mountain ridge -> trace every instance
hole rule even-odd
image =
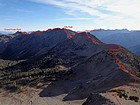
[[[18,85],[23,83],[23,80],[26,84],[30,84],[33,81],[39,80],[44,81],[50,79],[56,79],[60,80],[64,78],[70,79],[70,81],[67,81],[72,85],[74,85],[76,89],[79,87],[77,83],[82,83],[87,92],[85,95],[81,94],[81,97],[87,97],[93,90],[98,88],[102,90],[102,87],[111,88],[110,85],[105,85],[105,83],[109,83],[114,84],[113,87],[117,86],[125,82],[125,84],[130,82],[129,79],[134,84],[129,86],[133,86],[135,83],[135,75],[130,75],[130,73],[134,71],[134,74],[139,65],[137,66],[135,65],[139,62],[139,58],[136,57],[131,54],[127,54],[128,52],[126,49],[123,53],[124,48],[122,46],[115,44],[106,44],[100,41],[90,34],[85,32],[82,32],[78,33],[68,30],[64,30],[67,31],[68,35],[66,34],[61,34],[65,36],[66,36],[62,42],[58,43],[43,54],[33,56],[22,62],[13,66],[7,67],[1,70],[2,77],[0,81],[3,83],[2,81],[9,80],[12,82],[16,81]],[[79,92],[74,94],[75,90],[66,90],[70,92],[65,98],[64,96],[64,100],[70,100],[72,99],[79,94]],[[123,60],[127,57],[126,56],[129,58],[133,59],[132,65],[133,64],[134,65],[133,70],[129,71],[126,69],[130,69],[131,65],[131,61],[130,64],[128,63],[129,59]],[[36,32],[38,33],[30,34],[32,35],[36,34],[40,37],[41,37],[40,33]],[[63,29],[55,29],[55,31],[61,31],[60,33],[62,32]],[[23,36],[28,38],[33,37],[26,34],[27,35]],[[65,87],[66,84],[64,83],[60,89]],[[112,83],[117,80],[119,82],[116,84]],[[88,85],[85,83],[90,80],[94,81],[90,81]],[[60,34],[56,32],[55,36]],[[43,93],[40,93],[41,96],[44,96]],[[93,89],[92,85],[96,85]],[[90,59],[94,59],[91,62]],[[127,63],[128,67],[125,66]],[[114,71],[113,70],[113,69],[118,69]],[[51,40],[47,40],[50,41],[53,43]],[[98,78],[94,77],[99,76]],[[119,83],[120,79],[121,83]],[[94,84],[98,83],[98,85]],[[49,32],[51,33],[50,29]],[[86,87],[89,86],[90,88]],[[100,76],[101,79],[99,79]],[[81,91],[80,88],[79,91]]]
[[[114,43],[119,44],[125,47],[136,54],[139,55],[139,47],[140,43],[139,42],[140,38],[139,35],[140,31],[138,30],[131,30],[133,31],[125,30],[100,30],[102,31],[94,32],[95,31],[91,32],[93,31],[89,32],[94,35],[104,42],[107,43]]]

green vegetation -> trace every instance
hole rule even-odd
[[[111,90],[108,92],[118,92],[115,90]]]
[[[65,74],[66,75],[69,75],[74,72],[66,70],[66,68],[64,66],[58,65],[59,66],[55,66],[51,68],[46,68],[42,69],[35,67],[30,68],[32,69],[27,70],[23,70],[19,68],[13,71],[10,68],[9,72],[5,72],[8,70],[5,70],[1,71],[1,76],[2,78],[0,80],[0,88],[2,88],[10,91],[11,92],[15,91],[20,90],[20,87],[23,86],[29,86],[39,88],[45,84],[49,82],[56,81],[59,79],[63,78]]]
[[[136,76],[140,78],[140,72],[135,74],[137,75]]]
[[[128,96],[125,90],[119,90],[117,95],[121,98],[125,97],[124,98],[126,101],[128,98]]]
[[[9,91],[10,92],[20,92],[21,90],[21,86],[14,84],[9,84],[3,87],[4,89]]]
[[[118,92],[115,90],[110,90],[110,92],[117,92],[117,95],[121,98],[124,98],[126,100],[131,100],[137,102],[138,102],[139,98],[140,97],[134,96],[129,96],[128,98],[128,93],[130,92],[126,92],[126,91],[122,89],[118,91]],[[136,91],[135,89],[134,91]]]
[[[138,102],[139,98],[140,97],[135,96],[131,96],[130,95],[129,100],[135,100],[133,101]]]

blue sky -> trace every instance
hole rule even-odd
[[[140,28],[140,10],[139,8],[140,0],[88,0],[0,0],[0,30],[2,30],[5,28],[20,28],[24,31],[37,30],[43,30],[45,29],[58,27],[62,28],[65,26],[73,26],[73,30],[81,31],[88,30],[103,28],[106,29],[121,29],[126,28],[131,30],[135,30]]]

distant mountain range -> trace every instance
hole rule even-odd
[[[95,30],[92,31],[91,29],[91,33],[96,35],[96,37],[100,38],[98,39],[103,39],[111,35],[121,33],[129,33],[130,31],[126,29],[122,29],[118,30],[120,29],[113,30],[109,29],[111,30],[107,29],[109,30],[99,29],[95,29],[99,31],[93,31]]]
[[[138,45],[136,45],[129,48],[129,50],[135,53],[135,54],[140,55],[140,44]]]
[[[4,51],[6,43],[9,43],[7,42],[12,41],[10,40],[17,36],[13,35],[15,34],[11,34],[3,35],[5,34],[1,35],[0,36],[0,54]]]
[[[140,48],[139,50],[140,40],[139,42],[140,38],[140,32],[139,30],[135,31],[131,31],[124,29],[122,30],[103,30],[92,32],[90,33],[92,34],[99,38],[101,40],[106,43],[114,43],[119,44],[127,48],[131,51],[138,55],[140,55]],[[136,46],[138,47],[135,47]]]
[[[16,32],[10,31],[0,31],[0,35],[7,34],[14,34]]]

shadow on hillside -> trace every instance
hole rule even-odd
[[[40,92],[39,96],[42,97],[52,97],[57,96],[62,94],[66,94],[70,92],[72,89],[73,88],[77,85],[73,83],[68,81],[65,81],[61,80],[63,81],[53,82],[46,88],[41,92]]]
[[[85,84],[87,83],[82,84],[78,84],[76,81],[62,80],[63,81],[52,82],[49,86],[39,93],[39,96],[42,97],[53,97],[58,96],[63,94],[67,94],[66,95],[63,99],[63,101],[67,101],[78,100],[84,99],[88,97],[90,93],[101,93],[101,92],[103,93],[113,88],[115,88],[130,83],[130,80],[124,80],[126,81],[121,80],[113,82],[106,80],[108,81],[104,81],[99,85],[98,86],[96,81],[96,83],[91,82],[93,83]]]

